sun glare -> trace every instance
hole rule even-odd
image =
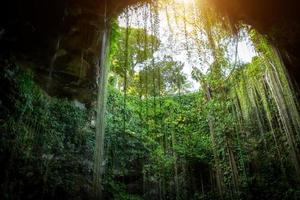
[[[193,0],[175,0],[177,3],[188,4],[192,3]]]

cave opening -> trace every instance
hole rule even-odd
[[[255,198],[255,193],[242,191],[258,183],[257,179],[249,182],[249,177],[256,177],[266,165],[262,164],[258,167],[256,161],[258,154],[263,157],[273,152],[274,161],[268,162],[269,167],[282,179],[287,176],[286,171],[287,167],[298,175],[299,171],[297,140],[300,125],[299,110],[297,103],[295,89],[276,48],[272,46],[266,38],[251,27],[242,23],[232,25],[226,17],[218,15],[209,3],[201,1],[160,1],[150,4],[140,4],[126,9],[113,24],[109,65],[108,111],[111,115],[107,119],[112,129],[107,136],[106,150],[108,162],[104,176],[113,177],[116,183],[124,186],[124,190],[130,198],[161,199],[185,199],[218,198],[222,199]],[[279,143],[279,132],[283,133],[288,146],[286,152],[282,151]],[[206,159],[210,157],[210,162],[197,158],[196,148],[202,149],[198,153]],[[256,140],[256,146],[251,149],[244,146]],[[282,155],[288,153],[290,162],[283,161]],[[260,198],[264,198],[265,193],[261,191]],[[132,152],[136,148],[143,152]],[[119,161],[126,154],[127,159]],[[129,144],[134,140],[136,144]],[[277,162],[277,166],[270,163]],[[152,142],[152,147],[147,146]],[[270,152],[270,144],[273,148]]]

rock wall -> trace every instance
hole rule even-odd
[[[90,103],[95,99],[96,85],[102,38],[105,16],[109,19],[115,16],[127,5],[136,1],[102,0],[29,0],[25,1],[21,0],[11,0],[9,1],[2,1],[0,5],[0,60],[3,61],[8,59],[12,60],[22,67],[32,69],[39,84],[44,88],[46,92],[53,96],[69,97],[86,103]]]

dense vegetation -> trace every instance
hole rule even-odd
[[[102,55],[101,72],[110,69],[107,77],[99,78],[99,90],[97,106],[86,106],[76,100],[52,97],[35,83],[35,74],[28,70],[21,69],[18,63],[12,59],[1,63],[0,81],[1,85],[0,140],[0,199],[95,199],[95,186],[99,186],[102,199],[130,200],[146,199],[175,200],[188,199],[269,199],[280,200],[300,199],[300,170],[299,165],[300,119],[296,90],[285,69],[276,49],[270,45],[267,39],[248,26],[237,27],[234,34],[226,19],[220,18],[209,8],[196,12],[195,16],[189,16],[184,8],[171,8],[184,13],[182,17],[175,16],[174,23],[181,28],[181,46],[191,64],[193,81],[201,85],[195,90],[191,89],[193,83],[184,71],[185,63],[175,59],[171,53],[160,57],[155,54],[162,53],[163,39],[158,37],[159,21],[158,4],[151,5],[126,10],[123,17],[126,25],[122,26],[116,20],[111,23],[110,48],[106,55]],[[242,37],[250,39],[257,53],[248,64],[237,60],[237,52],[232,49]],[[173,35],[167,39],[175,44],[176,31],[172,24],[172,17],[166,12],[167,21]],[[142,13],[142,21],[137,20],[139,26],[131,27],[132,18],[131,11]],[[100,112],[105,112],[105,120],[98,118]],[[103,106],[107,91],[106,110]],[[107,88],[102,84],[107,78],[108,82]],[[101,136],[97,142],[95,132]],[[95,184],[95,177],[102,180]],[[99,148],[101,159],[96,153]],[[102,169],[95,173],[95,167]],[[186,23],[191,23],[192,29]]]
[[[75,198],[79,192],[87,195],[89,185],[94,139],[93,137],[94,133],[90,126],[88,111],[82,109],[73,102],[49,97],[33,82],[32,75],[28,72],[24,72],[15,66],[5,66],[1,74],[1,83],[4,83],[6,87],[1,87],[1,95],[5,95],[6,99],[2,98],[1,117],[1,146],[0,150],[1,154],[1,199],[51,199],[56,196]]]

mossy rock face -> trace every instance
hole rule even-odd
[[[12,57],[24,68],[30,68],[34,73],[34,77],[42,88],[51,96],[68,97],[90,105],[95,100],[96,84],[99,69],[102,33],[106,6],[107,17],[110,18],[117,15],[124,7],[138,1],[115,0],[111,1],[97,0],[88,0],[84,1],[74,0],[52,0],[40,1],[30,0],[25,2],[18,0],[10,0],[12,1],[1,2],[0,11],[0,60],[9,59]]]
[[[52,75],[51,80],[52,81],[49,94],[56,96],[65,96],[77,99],[91,104],[95,92],[98,66],[101,48],[101,42],[105,12],[109,18],[117,16],[125,7],[145,0],[46,0],[42,1],[30,0],[27,1],[15,0],[1,2],[0,9],[0,59],[4,59],[8,57],[13,57],[19,62],[29,62],[34,64],[24,66],[34,69],[36,79],[43,88],[49,88],[48,79],[50,70]],[[300,3],[296,0],[286,1],[282,0],[214,0],[217,8],[223,15],[227,15],[233,24],[237,24],[240,20],[251,25],[261,33],[266,34],[272,42],[279,50],[290,74],[294,76],[297,82],[300,84]],[[56,47],[59,39],[59,47]]]

